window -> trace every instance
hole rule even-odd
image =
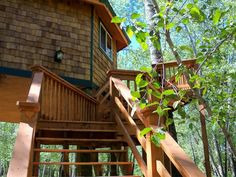
[[[108,32],[107,31],[102,23],[100,23],[100,47],[105,53],[109,58],[110,59],[112,59],[112,39]]]

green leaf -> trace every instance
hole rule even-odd
[[[139,31],[136,33],[136,39],[138,43],[141,43],[146,42],[146,38],[149,34],[147,32]]]
[[[183,24],[187,25],[189,23],[189,19],[188,18],[184,18],[182,21]]]
[[[139,85],[140,81],[142,80],[143,74],[138,74],[135,79],[136,84]]]
[[[159,92],[154,91],[153,90],[152,95],[159,99],[161,99],[161,93]]]
[[[163,28],[164,26],[164,19],[162,18],[158,21],[157,25],[159,28]]]
[[[136,19],[140,17],[141,15],[138,13],[134,13],[131,15],[131,19]]]
[[[199,8],[197,6],[193,6],[195,7],[191,8],[190,13],[193,17],[198,18],[201,16]]]
[[[164,108],[163,111],[167,111],[171,110],[171,108]]]
[[[145,52],[148,48],[148,44],[146,42],[142,42],[141,44],[140,42],[140,45]]]
[[[192,131],[193,129],[193,123],[189,123],[189,127]]]
[[[148,85],[148,81],[144,80],[141,80],[138,85],[140,88],[146,87]]]
[[[168,30],[174,27],[176,25],[174,23],[170,23],[166,25],[166,29]]]
[[[202,95],[205,95],[207,91],[207,88],[205,86],[202,92]]]
[[[152,68],[150,67],[143,66],[139,69],[142,71],[147,72],[151,72],[152,70]]]
[[[141,137],[152,131],[152,128],[148,127],[146,128],[144,128],[140,133],[140,135]]]
[[[145,106],[150,107],[156,105],[158,105],[160,103],[156,101],[153,102],[148,104]]]
[[[182,29],[182,27],[181,26],[177,26],[176,29],[177,32],[179,33]]]
[[[123,18],[116,16],[112,18],[111,23],[121,23],[126,21],[126,18]]]
[[[144,103],[140,102],[139,105],[140,108],[143,109],[147,106],[146,103]]]
[[[194,6],[194,4],[190,3],[189,4],[188,3],[186,7],[189,9],[193,8]]]
[[[165,131],[164,131],[160,129],[159,129],[156,135],[157,135],[160,140],[166,139],[165,138]]]
[[[132,37],[134,33],[131,27],[129,25],[126,29],[127,35],[128,33],[129,38],[133,38]]]
[[[175,94],[174,90],[168,89],[169,90],[165,90],[162,94],[162,95],[166,95],[166,96]]]
[[[166,127],[170,127],[168,126],[170,125],[174,122],[173,119],[167,118],[165,125],[166,123]]]
[[[182,45],[181,47],[180,45],[180,49],[188,52],[192,54],[193,54],[193,52],[192,48],[186,45]]]
[[[154,134],[155,135],[151,136],[151,141],[158,147],[160,147],[160,139],[158,138],[159,137]]]
[[[159,82],[155,81],[151,84],[157,89],[159,89],[161,87]]]
[[[143,22],[136,22],[136,25],[142,28],[146,28],[147,26],[147,24]]]
[[[154,112],[158,113],[159,117],[162,117],[163,116],[165,112],[163,110],[159,105],[156,110],[156,111],[153,112],[156,113]]]
[[[141,96],[139,92],[137,91],[131,91],[131,95],[136,98],[140,98]]]
[[[213,23],[214,25],[218,24],[219,20],[220,22],[221,14],[222,14],[220,9],[216,9],[216,10],[213,17]]]
[[[152,93],[152,89],[148,89],[147,92],[150,96]]]

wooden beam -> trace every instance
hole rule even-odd
[[[29,102],[17,101],[16,105],[17,105],[20,111],[29,112],[39,112],[40,110],[40,104],[36,102],[32,103],[34,102]]]
[[[134,163],[132,162],[33,162],[33,165],[43,165],[41,164],[50,165],[78,165],[82,166],[95,165],[131,165]]]
[[[38,103],[40,95],[43,78],[44,73],[40,72],[36,72],[33,77],[28,96],[26,102],[19,102],[19,106],[21,107],[21,120],[14,147],[12,159],[10,163],[8,172],[7,177],[17,177],[15,176],[24,177],[28,177],[32,176],[32,167],[31,163],[33,159],[33,148],[35,132],[38,115],[39,114],[34,114],[39,111],[39,108]]]
[[[76,150],[66,149],[34,149],[35,152],[46,152],[59,153],[63,152],[72,153],[125,153],[128,151],[126,150],[117,150],[119,149],[115,150],[96,150],[92,149],[84,150],[80,149]]]
[[[124,118],[129,124],[131,129],[134,129],[136,136],[136,137],[144,150],[146,151],[146,142],[145,138],[140,136],[140,132],[141,132],[139,128],[137,126],[135,122],[132,118],[128,113],[121,102],[118,97],[115,97],[116,109],[117,109],[121,112],[120,116]]]
[[[22,121],[19,126],[19,128],[15,143],[13,152],[12,159],[10,162],[9,168],[8,170],[7,177],[29,177],[30,175],[30,171],[32,171],[32,168],[28,165],[30,165],[31,155],[31,151],[33,142],[34,134],[34,125],[26,123],[22,123]]]
[[[171,176],[164,166],[160,161],[156,161],[156,168],[159,175],[159,176],[164,177],[171,177]]]
[[[167,132],[166,135],[165,139],[161,141],[161,147],[168,157],[178,170],[182,176],[187,177],[205,177],[204,173],[201,171],[199,169],[194,163],[185,153],[183,150]]]
[[[119,112],[118,114],[116,110],[115,112],[115,118],[117,122],[117,123],[120,127],[125,138],[133,153],[141,170],[145,177],[147,176],[147,167],[142,157],[138,151],[133,141],[132,142],[132,138],[129,136],[128,132],[125,127],[121,120],[120,121]]]

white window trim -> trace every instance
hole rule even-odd
[[[100,48],[106,55],[110,60],[113,60],[113,40],[111,36],[105,27],[102,23],[101,21],[99,27],[100,28],[99,31],[99,39],[100,37],[99,46]],[[101,39],[102,41],[101,36],[101,28],[103,28],[104,29],[106,33],[105,38],[105,47],[107,50],[107,35],[110,37],[111,41],[111,56],[108,55],[107,51],[104,50],[101,45],[102,42]]]

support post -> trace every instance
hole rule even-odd
[[[158,160],[163,163],[164,161],[164,154],[161,148],[153,144],[151,140],[152,132],[146,134],[146,149],[147,167],[147,177],[160,177],[160,176],[157,171],[156,165],[156,161]],[[158,117],[156,113],[155,115],[153,112],[154,111],[153,108],[148,108],[141,111],[143,114],[145,118],[145,127],[148,127],[157,126],[159,117],[158,119]]]

